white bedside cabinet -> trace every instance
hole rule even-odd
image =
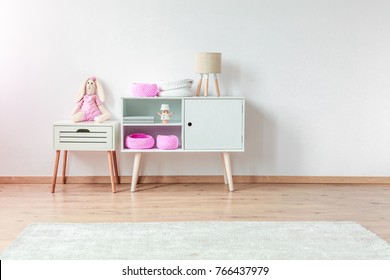
[[[159,152],[163,153],[172,152],[216,152],[221,153],[224,170],[224,181],[229,187],[230,192],[234,190],[231,167],[230,152],[244,152],[244,137],[245,101],[243,97],[150,97],[143,98],[128,97],[122,97],[122,104],[121,147],[123,152],[135,153],[131,189],[131,191],[135,191],[139,175],[140,164],[143,153],[154,152]],[[128,149],[125,145],[125,140],[127,136],[134,133],[142,133],[150,135],[156,139],[158,135],[175,135],[179,140],[179,148],[174,150],[161,150],[156,148],[140,150]],[[168,123],[162,123],[157,113],[160,109],[161,104],[169,104],[170,112],[174,112]],[[148,122],[136,121],[138,116],[140,120],[150,117]],[[134,117],[135,121],[127,121],[130,117]]]
[[[66,182],[66,177],[67,151],[107,151],[108,162],[110,173],[112,192],[116,192],[115,183],[119,183],[119,178],[115,147],[116,149],[116,137],[118,122],[116,121],[107,121],[102,123],[92,122],[84,122],[74,123],[70,121],[58,121],[53,124],[53,144],[56,151],[56,158],[54,167],[54,171],[52,183],[52,193],[54,193],[61,150],[63,153],[63,159],[62,182],[64,185]]]

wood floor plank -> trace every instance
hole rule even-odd
[[[236,191],[228,192],[225,184],[140,184],[135,193],[130,193],[130,184],[117,184],[117,193],[113,194],[109,183],[104,184],[57,184],[56,193],[50,193],[50,184],[0,184],[0,250],[3,250],[29,223],[54,222],[80,222],[87,223],[110,222],[193,221],[344,221],[353,221],[358,222],[384,239],[390,242],[390,187],[386,185],[345,185],[303,184],[236,184]]]

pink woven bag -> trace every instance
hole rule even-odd
[[[157,85],[155,84],[137,83],[133,83],[131,86],[131,92],[133,96],[142,97],[153,97],[157,95],[159,90]]]
[[[125,144],[127,148],[132,149],[149,149],[154,147],[155,141],[153,137],[149,135],[141,133],[136,133],[129,135],[126,137]]]
[[[158,135],[157,138],[157,143],[156,145],[158,149],[168,150],[177,149],[179,144],[179,141],[177,136],[173,135]]]

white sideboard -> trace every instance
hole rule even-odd
[[[230,192],[234,190],[231,168],[230,152],[243,152],[245,140],[245,99],[242,97],[147,97],[143,98],[131,97],[122,97],[121,145],[121,151],[126,152],[135,153],[131,191],[135,191],[138,179],[140,163],[143,153],[156,152],[166,153],[167,152],[217,152],[221,153],[224,170],[224,178],[225,184],[228,184]],[[158,135],[175,135],[179,140],[179,148],[172,150],[161,150],[155,147],[148,149],[130,149],[126,147],[125,140],[127,136],[135,133],[142,133],[150,135],[156,139]],[[168,104],[170,108],[170,112],[174,113],[171,117],[168,123],[163,123],[157,113],[160,111],[161,104]],[[125,121],[127,117],[146,117],[153,119],[148,122],[138,121],[131,122]]]

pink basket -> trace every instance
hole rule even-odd
[[[168,150],[177,149],[179,145],[179,141],[177,136],[173,135],[158,135],[157,138],[157,148],[159,149]]]
[[[158,86],[155,84],[136,83],[133,83],[131,86],[131,92],[133,96],[142,97],[152,97],[156,96],[159,90],[158,91]]]
[[[153,137],[149,135],[141,133],[136,133],[129,135],[126,137],[125,144],[127,148],[132,149],[149,149],[154,147],[155,141]]]

